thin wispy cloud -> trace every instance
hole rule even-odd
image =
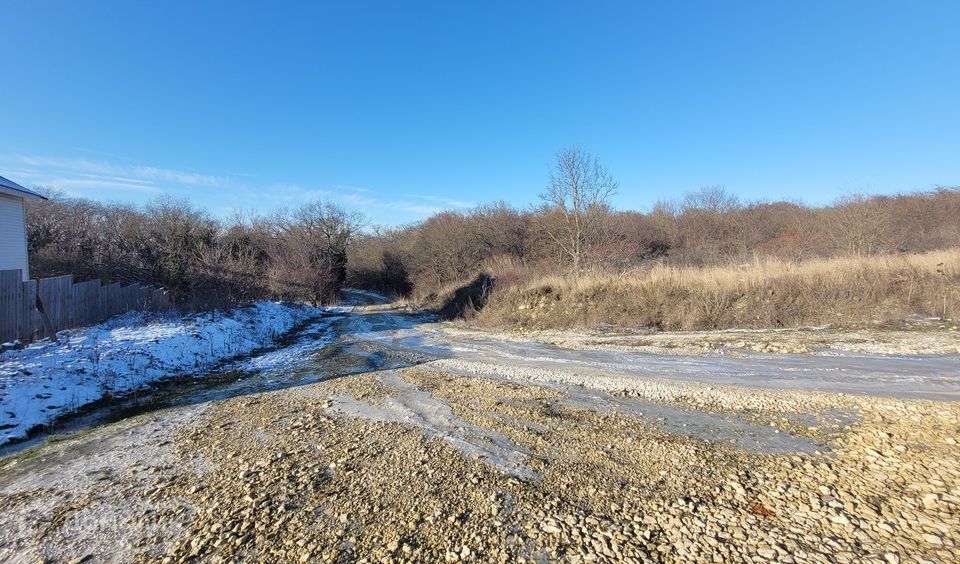
[[[156,186],[134,182],[127,182],[105,178],[64,178],[50,177],[36,184],[56,188],[65,192],[70,195],[79,196],[85,195],[84,189],[91,188],[121,191],[160,195],[164,193],[163,189]]]
[[[362,189],[350,192],[331,192],[331,199],[362,208],[372,208],[384,210],[399,210],[418,217],[425,217],[443,210],[443,208],[435,205],[426,205],[404,200],[390,200],[376,196],[372,190]]]
[[[339,185],[332,187],[311,187],[288,183],[275,183],[264,189],[257,189],[246,186],[243,190],[247,202],[256,203],[261,207],[273,208],[294,207],[312,200],[324,200],[337,203],[350,210],[363,212],[372,221],[378,223],[397,224],[422,219],[446,209],[457,208],[462,206],[443,202],[425,203],[411,197],[400,199],[392,199],[371,188]]]
[[[248,187],[245,190],[252,195],[255,199],[264,200],[283,206],[293,206],[311,200],[330,198],[330,192],[324,189],[303,187],[297,184],[283,183],[273,183],[265,189],[256,189]]]
[[[474,202],[423,194],[391,195],[369,187],[349,185],[315,186],[281,182],[262,184],[241,175],[215,175],[143,164],[122,163],[117,159],[105,159],[84,157],[17,154],[0,154],[0,172],[28,186],[46,186],[61,190],[70,196],[145,203],[160,195],[184,197],[217,213],[225,215],[242,210],[251,213],[268,213],[276,209],[296,207],[306,202],[319,199],[338,203],[350,210],[363,212],[372,222],[395,225],[423,219],[445,210],[460,210],[476,207]],[[230,191],[229,202],[224,202],[222,196],[224,188]]]
[[[18,177],[31,184],[53,186],[76,195],[88,195],[82,191],[92,188],[162,193],[169,185],[196,187],[223,187],[229,183],[228,177],[140,164],[127,164],[82,158],[39,155],[9,154],[0,156],[0,165],[5,170],[16,170]]]
[[[477,207],[477,202],[472,202],[436,196],[411,194],[409,197],[413,198],[437,203],[447,207],[466,209]]]
[[[54,188],[62,191],[71,196],[83,197],[90,196],[90,189],[110,191],[112,196],[116,196],[115,192],[132,192],[159,195],[163,193],[163,189],[148,182],[120,177],[108,177],[87,173],[79,173],[72,175],[60,175],[56,173],[44,172],[39,172],[35,170],[13,168],[6,166],[0,166],[3,174],[16,179],[19,183],[35,187],[40,186]]]
[[[359,193],[375,193],[375,191],[371,189],[363,187],[344,185],[335,185],[332,189],[339,191],[345,191]]]

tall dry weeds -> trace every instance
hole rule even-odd
[[[498,285],[478,320],[487,324],[528,328],[565,328],[606,324],[634,327],[654,327],[667,330],[687,330],[733,328],[763,328],[829,324],[844,325],[919,317],[943,317],[955,319],[960,312],[960,248],[918,254],[845,257],[794,262],[769,258],[738,265],[703,268],[666,266],[662,265],[624,275],[605,273],[538,277],[507,287]]]

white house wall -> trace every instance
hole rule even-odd
[[[22,271],[24,280],[28,278],[29,274],[23,204],[22,199],[0,194],[0,270],[18,269]]]

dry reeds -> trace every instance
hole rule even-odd
[[[918,317],[938,317],[955,318],[960,311],[960,248],[917,254],[842,257],[795,262],[766,258],[739,265],[699,268],[658,265],[628,274],[590,273],[574,276],[547,275],[508,286],[498,285],[479,319],[483,323],[531,328],[564,328],[605,324],[636,327],[643,326],[671,330],[735,328],[762,328],[828,324],[842,325]]]

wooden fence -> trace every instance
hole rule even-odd
[[[141,284],[133,284],[122,286],[118,283],[103,285],[97,280],[74,283],[70,275],[44,279],[22,281],[21,270],[0,270],[0,342],[17,340],[28,342],[50,336],[50,330],[56,331],[98,323],[118,314],[130,311],[162,311],[170,308],[171,304],[168,293],[164,290]],[[44,313],[49,324],[43,319]],[[42,307],[43,313],[37,307]]]

